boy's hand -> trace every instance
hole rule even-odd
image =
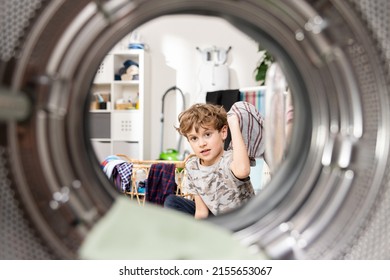
[[[227,119],[232,138],[233,156],[233,160],[230,167],[233,173],[236,177],[240,179],[244,179],[248,177],[250,173],[250,163],[247,148],[244,142],[241,132],[240,123],[240,119],[238,115],[233,112],[228,112]]]
[[[227,120],[229,124],[229,125],[233,124],[237,124],[235,123],[239,124],[239,117],[234,113],[231,112],[227,114]]]

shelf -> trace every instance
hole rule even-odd
[[[96,80],[93,82],[94,86],[105,86],[109,87],[111,84],[111,82],[103,81]]]
[[[90,138],[91,141],[102,142],[111,142],[109,143],[113,142],[111,140],[111,138]]]
[[[121,85],[134,85],[138,86],[140,82],[139,80],[130,80],[126,81],[120,80],[116,80],[112,82],[112,84]]]
[[[110,113],[114,110],[100,109],[96,109],[88,111],[91,113],[98,113],[102,114],[106,113]]]
[[[144,50],[138,49],[128,49],[124,50],[118,50],[111,53],[118,55],[123,55],[127,56],[131,55],[138,56],[143,54],[144,52]]]
[[[100,66],[96,75],[90,91],[93,98],[91,104],[89,114],[91,126],[90,131],[91,141],[100,160],[104,160],[105,157],[115,154],[127,154],[133,158],[142,159],[150,153],[146,147],[150,137],[146,131],[147,126],[146,122],[149,118],[145,103],[148,98],[148,87],[144,82],[149,80],[146,78],[145,59],[146,54],[144,50],[128,50],[114,51],[115,47],[106,57]],[[102,98],[107,105],[107,109],[99,109]],[[125,78],[128,80],[115,80],[119,78]]]

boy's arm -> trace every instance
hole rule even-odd
[[[238,117],[234,114],[228,114],[228,120],[229,128],[231,133],[233,152],[233,160],[230,167],[233,173],[238,179],[243,179],[247,178],[250,174],[250,162],[247,149],[242,136]]]
[[[205,203],[204,203],[202,199],[199,195],[195,195],[194,200],[195,198],[195,219],[202,219],[207,218],[209,214],[209,210]]]

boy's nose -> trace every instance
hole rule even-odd
[[[204,139],[202,139],[199,141],[199,145],[200,147],[204,147],[207,143]]]

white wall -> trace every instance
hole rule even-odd
[[[227,61],[230,75],[230,89],[234,89],[256,85],[253,75],[259,56],[256,42],[224,20],[216,17],[189,15],[177,15],[173,16],[165,16],[146,23],[137,29],[142,41],[146,44],[150,59],[150,68],[151,110],[151,151],[152,159],[158,158],[160,153],[161,137],[161,112],[162,96],[167,89],[175,85],[183,91],[186,97],[186,107],[190,106],[200,92],[199,71],[203,61],[197,47],[201,49],[208,48],[215,46],[226,49],[231,46]],[[176,98],[180,96],[170,92],[165,100],[164,139],[164,148],[177,148],[178,133],[173,129],[181,109],[181,101]],[[181,142],[186,143],[185,138]]]

